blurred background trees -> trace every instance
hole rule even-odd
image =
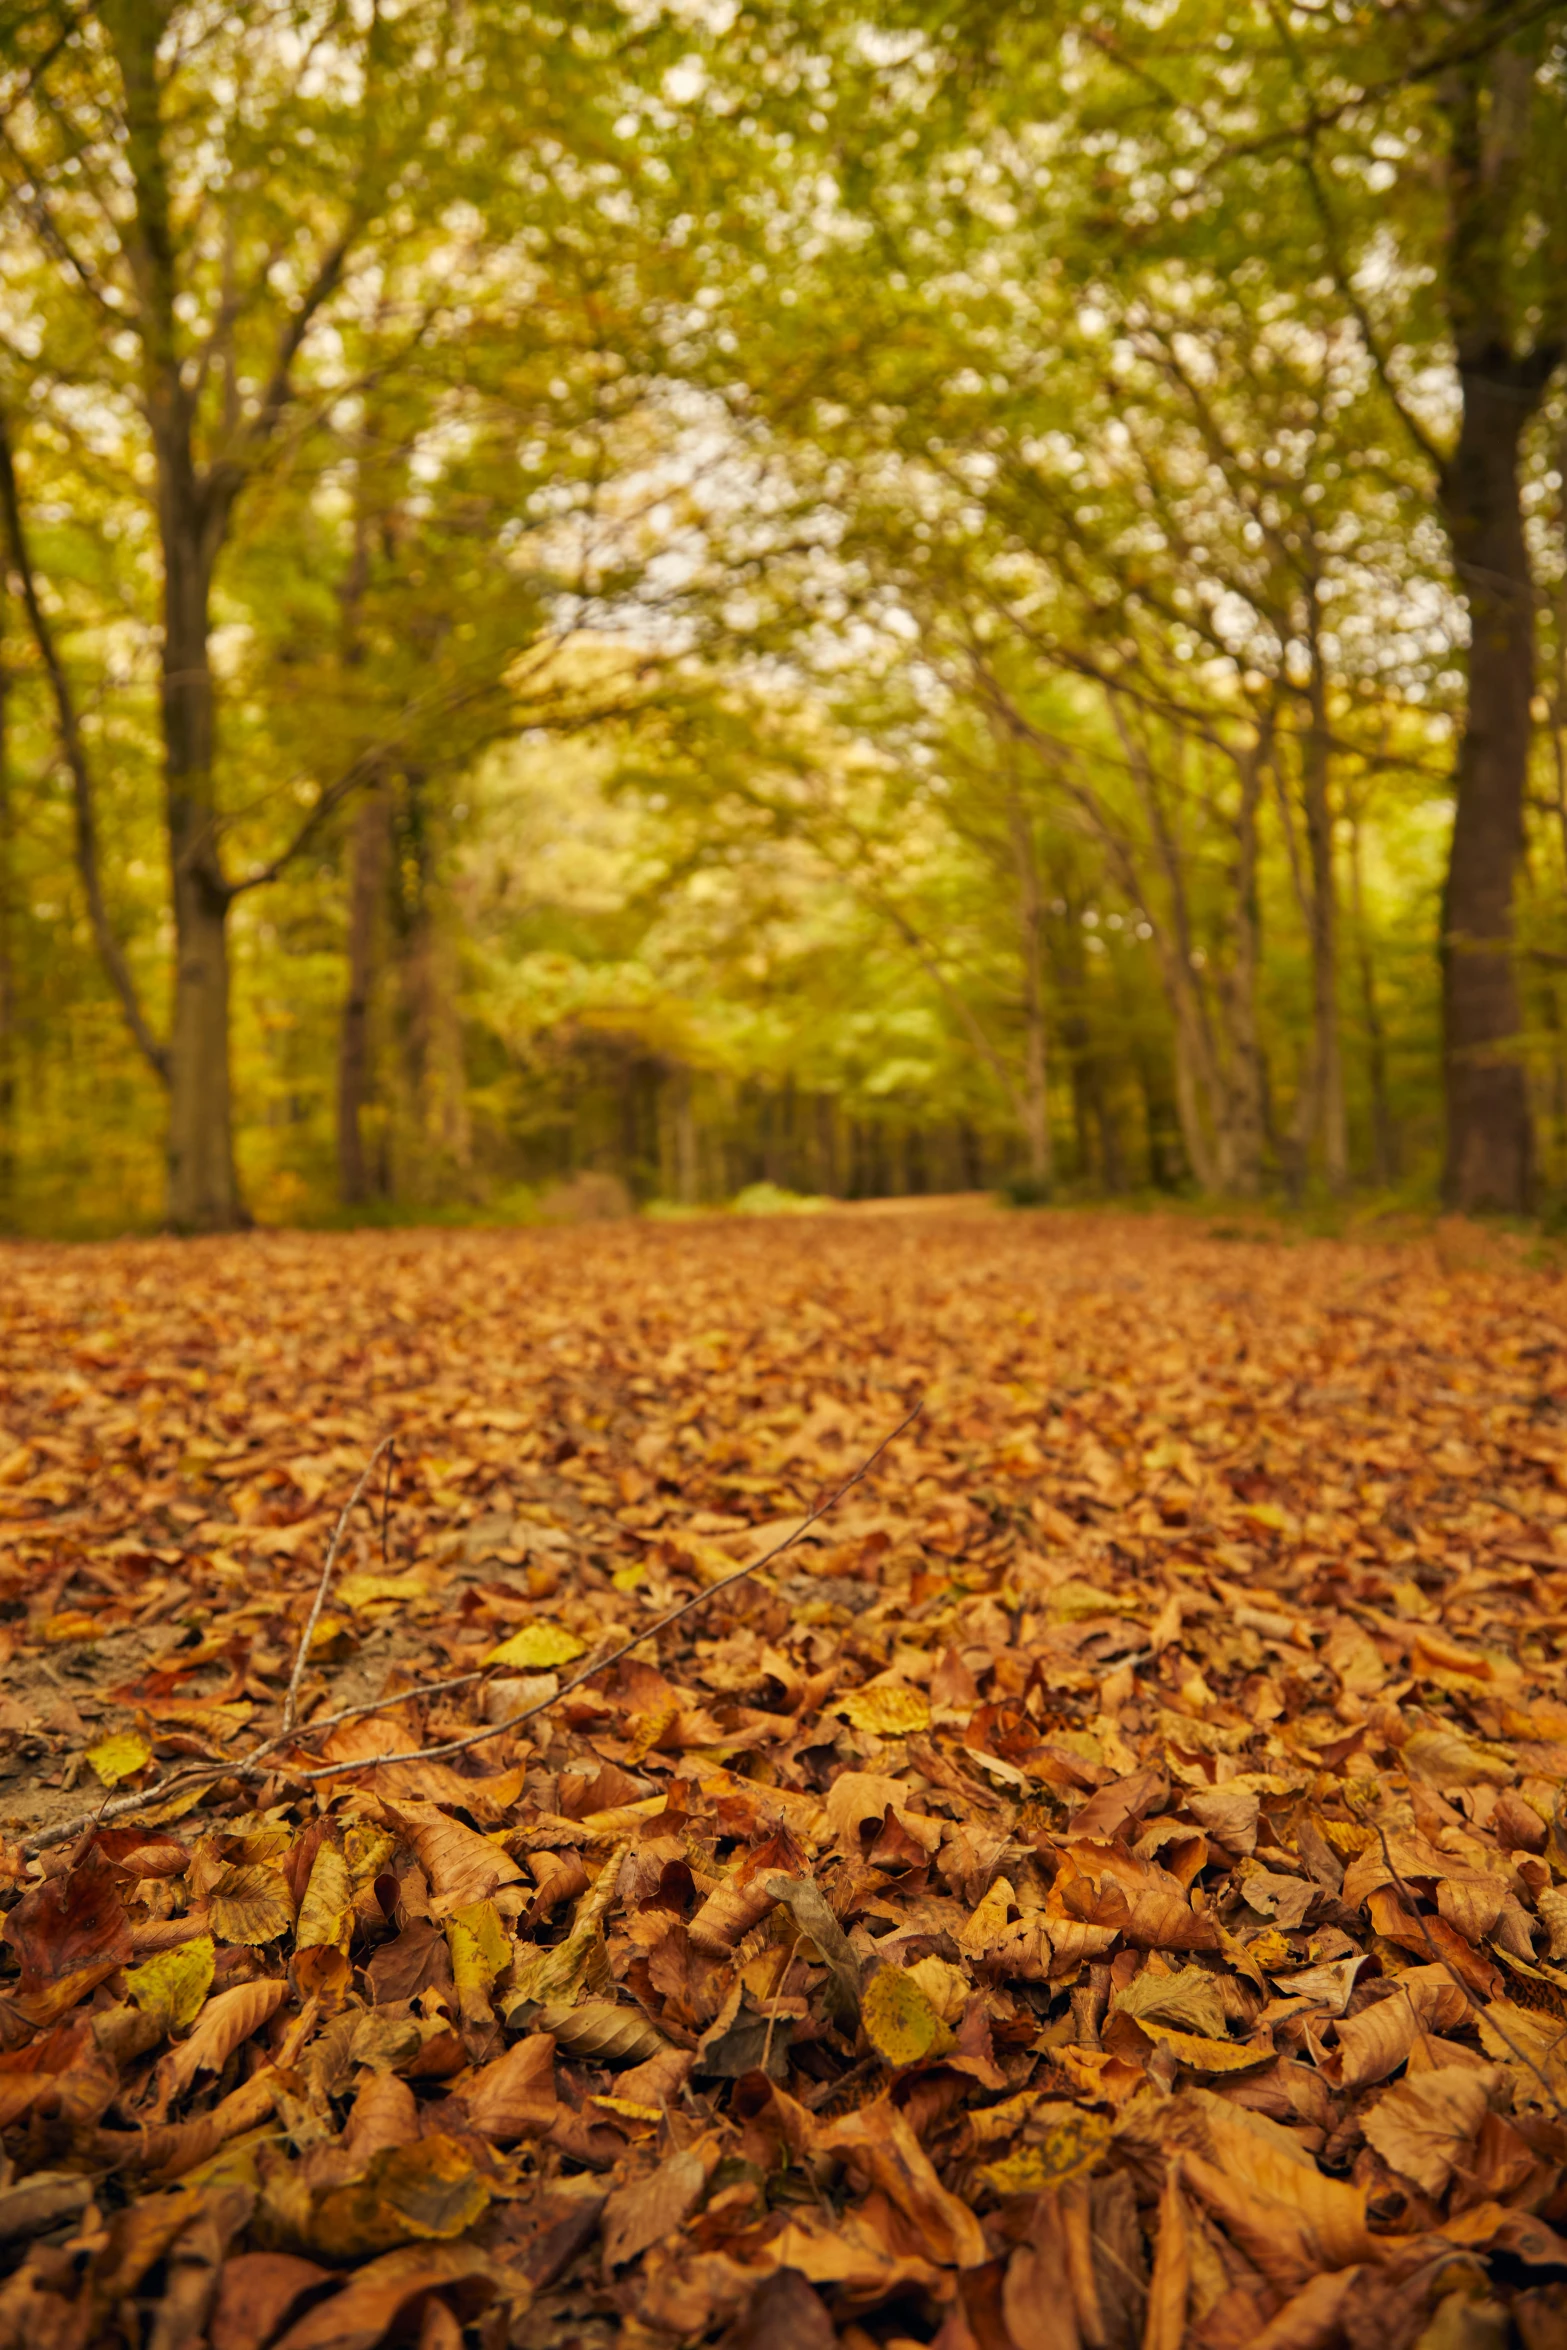
[[[0,1225],[67,1232],[145,1222],[526,1212],[547,1187],[588,1173],[673,1205],[720,1201],[753,1184],[852,1197],[1011,1184],[1018,1195],[1385,1193],[1521,1212],[1567,1194],[1567,617],[1563,11],[1534,5],[1121,9],[591,5],[152,0],[39,3],[0,30],[0,538]]]

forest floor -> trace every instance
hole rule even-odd
[[[951,1207],[923,1214],[6,1248],[0,1285],[0,2343],[233,2350],[717,2342],[736,2350],[1166,2350],[1547,2350],[1567,2327],[1567,1280],[1505,1240],[1451,1226],[1404,1245],[1256,1238],[1247,1224]],[[839,1487],[921,1406],[827,1513],[755,1578],[715,1591]],[[582,1669],[689,1597],[702,1605],[573,1692]],[[296,1677],[333,1527],[375,1457]]]

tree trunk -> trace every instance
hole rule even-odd
[[[371,1198],[374,1188],[366,1156],[363,1120],[374,1092],[371,1020],[378,945],[390,842],[390,801],[383,787],[368,791],[358,810],[352,836],[347,939],[348,974],[339,1034],[337,1106],[337,1147],[339,1198],[345,1207],[361,1207]]]
[[[1330,1190],[1340,1194],[1348,1183],[1348,1161],[1344,1087],[1338,1003],[1338,917],[1330,782],[1331,752],[1325,681],[1321,663],[1315,582],[1307,595],[1307,632],[1311,663],[1309,691],[1310,721],[1303,747],[1303,798],[1310,867],[1310,942],[1313,996],[1312,1079],[1316,1128],[1322,1151],[1323,1172]]]
[[[1233,920],[1233,955],[1228,992],[1230,1060],[1226,1090],[1227,1155],[1232,1189],[1241,1196],[1255,1197],[1261,1190],[1265,1117],[1264,1092],[1257,1017],[1257,976],[1260,957],[1260,922],[1258,898],[1258,819],[1264,769],[1271,750],[1271,729],[1260,732],[1240,765],[1241,792],[1236,827],[1235,910]]]
[[[697,1127],[694,1113],[692,1075],[689,1067],[681,1066],[676,1070],[673,1088],[673,1126],[674,1196],[682,1205],[696,1205],[700,1196],[700,1176]]]
[[[1042,909],[1038,869],[1031,826],[1019,796],[1014,791],[1009,802],[1010,827],[1018,875],[1018,905],[1025,1027],[1024,1125],[1030,1178],[1042,1186],[1050,1185],[1054,1172],[1047,1080],[1047,1042],[1043,972]]]
[[[1380,1186],[1393,1182],[1397,1169],[1396,1140],[1389,1096],[1386,1035],[1376,983],[1374,959],[1364,900],[1359,809],[1350,807],[1350,861],[1351,897],[1367,1050],[1367,1067],[1372,1113],[1373,1180]]]
[[[161,691],[165,763],[165,796],[176,956],[171,1030],[168,1216],[172,1228],[186,1232],[228,1231],[245,1222],[233,1158],[229,1033],[228,887],[220,865],[213,780],[213,694],[208,651],[210,578],[195,501],[184,495],[177,450],[160,453],[165,612]]]
[[[1521,851],[1534,670],[1532,585],[1520,496],[1519,445],[1529,406],[1512,382],[1492,380],[1472,366],[1462,370],[1463,412],[1458,446],[1442,485],[1443,506],[1470,615],[1468,710],[1457,763],[1455,816],[1443,907],[1442,963],[1446,1097],[1445,1201],[1454,1209],[1524,1212],[1530,1200],[1532,1139],[1525,1073],[1520,1054],[1520,1007],[1512,954],[1514,876]],[[1497,353],[1496,373],[1510,375],[1504,354]]]
[[[1521,502],[1520,451],[1524,433],[1563,354],[1563,295],[1559,254],[1552,250],[1542,287],[1518,276],[1524,202],[1545,200],[1552,249],[1559,240],[1560,173],[1554,152],[1536,158],[1548,176],[1530,192],[1534,60],[1522,44],[1508,44],[1453,75],[1444,92],[1451,132],[1446,177],[1449,219],[1447,292],[1462,403],[1457,446],[1438,472],[1438,495],[1470,621],[1467,713],[1457,758],[1455,815],[1441,924],[1446,1098],[1445,1200],[1458,1210],[1526,1211],[1532,1187],[1532,1136],[1513,949],[1513,884],[1522,846],[1535,662],[1534,591]]]
[[[10,740],[11,675],[6,637],[7,604],[5,579],[0,574],[0,1230],[10,1229],[14,1219],[16,1180],[16,1003],[14,908],[14,816],[11,789]]]
[[[837,1196],[840,1191],[837,1108],[832,1094],[821,1092],[816,1095],[816,1189],[827,1197]]]

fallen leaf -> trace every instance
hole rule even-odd
[[[374,2260],[354,2274],[336,2293],[294,2323],[274,2345],[274,2350],[375,2350],[403,2312],[424,2295],[447,2292],[465,2296],[474,2308],[483,2308],[492,2296],[488,2260],[477,2248],[436,2244],[411,2246]]]
[[[884,1964],[869,1980],[861,1999],[861,2024],[872,2047],[884,2063],[896,2069],[927,2061],[946,2052],[953,2044],[951,2031],[937,2013],[925,1991],[912,1972]]]
[[[113,1734],[88,1749],[86,1758],[102,1784],[111,1788],[143,1769],[153,1758],[153,1748],[141,1730],[129,1730]]]
[[[126,1993],[144,2013],[156,2021],[165,2034],[184,2030],[194,2022],[207,1996],[215,1972],[215,1948],[211,1936],[204,1933],[125,1972]]]
[[[850,1692],[836,1701],[835,1710],[845,1716],[855,1728],[886,1738],[903,1737],[920,1734],[930,1727],[930,1707],[924,1693],[918,1689],[886,1685],[879,1685],[867,1689]]]
[[[180,2095],[202,2070],[220,2071],[230,2053],[268,2021],[287,1997],[287,1984],[279,1978],[267,1978],[242,1984],[208,1999],[190,2036],[160,2061],[160,2075],[171,2097]]]
[[[544,2032],[519,2039],[505,2053],[477,2071],[463,2086],[460,2099],[470,2127],[499,2145],[511,2145],[521,2139],[542,2136],[548,2131],[557,2111],[554,2072],[555,2040]]]
[[[1030,2194],[1091,2174],[1103,2160],[1112,2142],[1111,2124],[1101,2116],[1072,2107],[1056,2105],[1047,2113],[1037,2112],[1029,2121],[1027,2142],[1008,2155],[979,2167],[978,2177],[995,2194],[1002,2197]]]
[[[1407,2077],[1380,2096],[1361,2123],[1365,2136],[1393,2169],[1411,2180],[1433,2199],[1441,2198],[1456,2168],[1466,2167],[1464,2159],[1484,2120],[1490,2096],[1500,2088],[1503,2077],[1499,2070],[1477,2070],[1464,2066],[1442,2066]]]
[[[943,2187],[907,2116],[883,2097],[826,2126],[817,2139],[823,2151],[839,2155],[864,2174],[914,2226],[930,2257],[942,2265],[981,2266],[989,2256],[982,2230],[970,2209]]]
[[[705,2191],[708,2170],[698,2149],[688,2148],[667,2156],[647,2178],[621,2187],[611,2194],[604,2208],[602,2223],[605,2268],[610,2271],[630,2263],[650,2246],[670,2237],[693,2211]]]
[[[573,1662],[586,1653],[585,1644],[560,1626],[541,1622],[525,1627],[488,1651],[483,1661],[488,1666],[506,1666],[528,1671],[546,1671]]]
[[[418,2240],[457,2238],[475,2225],[488,2206],[491,2190],[460,2141],[436,2130],[411,2143],[386,2147],[372,2156],[362,2178],[315,2197],[310,2217],[312,2244],[336,2260],[360,2260]]]
[[[295,1920],[286,1880],[279,1871],[260,1864],[246,1866],[229,1866],[215,1879],[208,1892],[208,1913],[214,1932],[227,1943],[258,1946],[283,1936]]]

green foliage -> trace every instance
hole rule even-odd
[[[168,570],[145,196],[160,172],[168,202],[173,335],[195,460],[233,484],[212,549],[213,828],[229,884],[230,1031],[243,1194],[262,1219],[532,1216],[552,1183],[610,1171],[643,1203],[1002,1187],[1015,1202],[1196,1189],[1312,1201],[1433,1189],[1441,1140],[1441,904],[1467,677],[1461,587],[1434,501],[1455,413],[1449,219],[1431,158],[1457,152],[1450,48],[1468,27],[1528,122],[1517,194],[1490,256],[1516,332],[1548,335],[1558,290],[1559,27],[1497,28],[1483,12],[1147,11],[772,5],[721,19],[676,7],[344,10],[160,7],[158,157],[126,137],[128,16],[43,5],[0,36],[18,234],[1,262],[0,387],[38,576],[82,718],[112,930],[160,1037],[175,993],[161,619]],[[0,617],[0,1221],[62,1233],[155,1222],[162,1209],[164,1102],[102,974],[46,663],[13,583]],[[1516,910],[1523,1030],[1546,1196],[1567,1194],[1567,1002],[1559,920],[1567,865],[1567,406],[1553,390],[1525,447],[1524,501],[1541,607],[1534,766]]]

